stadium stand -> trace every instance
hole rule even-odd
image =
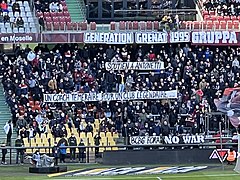
[[[239,84],[239,61],[236,56],[240,53],[239,48],[221,47],[196,47],[188,44],[168,45],[154,45],[139,46],[133,49],[129,46],[107,46],[85,45],[83,50],[76,45],[69,46],[65,45],[56,45],[51,51],[46,47],[37,46],[33,51],[28,47],[22,50],[19,45],[15,51],[15,60],[10,63],[8,56],[2,56],[0,65],[4,67],[1,72],[7,103],[11,109],[13,122],[18,129],[18,133],[24,140],[27,146],[47,146],[64,137],[68,137],[73,133],[77,138],[79,144],[81,138],[86,145],[95,145],[94,137],[100,132],[100,145],[114,145],[117,137],[121,136],[126,137],[134,135],[167,135],[171,133],[205,133],[203,114],[216,110],[213,99],[220,96],[226,87],[233,87]],[[135,90],[179,90],[179,97],[177,101],[170,101],[150,100],[122,102],[105,102],[53,103],[43,103],[43,93],[96,92],[117,92]],[[109,72],[105,70],[104,63],[110,61],[163,61],[166,67],[164,71],[148,72],[126,71],[122,74],[118,72]],[[214,117],[210,122],[210,130],[217,131],[220,119]],[[122,88],[122,77],[125,83]]]
[[[27,1],[19,1],[12,3],[7,4],[3,0],[1,4],[2,12],[0,15],[0,32],[3,33],[37,33],[37,29],[35,25],[31,9],[30,10],[29,2]]]

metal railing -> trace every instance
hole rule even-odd
[[[85,156],[84,160],[85,159],[84,163],[92,163],[101,162],[102,157],[102,153],[96,154],[96,149],[98,149],[103,148],[105,152],[106,151],[115,151],[142,150],[146,149],[151,150],[157,150],[162,151],[165,149],[171,149],[178,148],[178,150],[183,150],[186,148],[190,148],[190,146],[193,150],[194,148],[207,149],[213,149],[221,146],[225,148],[229,148],[233,146],[237,147],[237,143],[231,143],[227,142],[229,143],[214,143],[192,144],[173,144],[143,145],[126,145],[104,146],[74,146],[58,147],[61,149],[65,149],[72,148],[79,149],[81,148],[86,150],[84,152]],[[16,159],[14,159],[16,156],[17,150],[29,151],[29,150],[33,152],[31,153],[25,153],[25,155],[31,155],[37,150],[41,151],[42,149],[47,150],[46,152],[41,154],[46,154],[52,157],[52,146],[41,146],[37,147],[0,147],[0,151],[3,149],[7,149],[9,155],[8,156],[8,163],[10,164],[14,164]],[[67,154],[66,159],[67,159],[66,163],[70,162],[69,160],[68,162],[69,156],[69,154]],[[228,139],[230,138],[224,137],[221,138],[224,139]],[[220,138],[216,138],[214,139],[218,139]]]

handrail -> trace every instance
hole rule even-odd
[[[222,144],[220,143],[202,143],[196,144],[190,143],[192,144],[163,144],[141,145],[120,145],[102,146],[65,146],[63,147],[59,146],[60,149],[71,148],[84,148],[88,149],[95,148],[127,148],[131,148],[148,147],[180,147],[193,146],[197,146],[201,147],[206,146],[211,146],[211,147],[215,146],[219,146]],[[36,146],[32,147],[0,147],[0,149],[47,149],[55,147],[53,146]],[[238,143],[222,143],[223,146],[231,146],[238,145]]]
[[[143,9],[139,10],[135,9],[127,10],[122,9],[120,10],[114,10],[114,12],[143,12],[141,11],[146,12],[197,12],[197,10],[195,9],[163,9],[165,10],[161,9]]]

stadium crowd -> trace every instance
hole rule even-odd
[[[75,44],[65,45],[57,45],[50,51],[47,46],[38,46],[33,49],[23,48],[19,45],[15,48],[15,56],[12,57],[2,54],[0,64],[0,73],[5,91],[6,101],[11,109],[13,123],[21,137],[33,137],[38,133],[46,133],[49,127],[55,137],[66,137],[66,125],[70,128],[77,128],[78,132],[93,132],[93,122],[97,119],[101,119],[99,132],[120,132],[123,136],[140,135],[168,135],[172,129],[174,133],[183,133],[185,127],[192,127],[192,133],[204,133],[204,113],[217,110],[212,99],[220,96],[225,88],[237,86],[240,82],[239,77],[239,60],[240,48],[232,47],[199,47],[186,44],[155,45],[137,46],[111,46],[86,45],[82,48]],[[83,93],[94,92],[113,92],[153,90],[160,91],[174,90],[178,89],[178,99],[173,101],[161,100],[145,100],[122,102],[111,101],[107,102],[43,103],[43,93],[62,93],[79,92]],[[130,70],[114,72],[105,70],[104,63],[111,61],[163,61],[166,69],[157,71],[136,71]],[[222,119],[212,118],[209,129],[217,130],[218,124]]]
[[[211,11],[215,11],[216,15],[223,16],[239,16],[240,12],[240,2],[237,0],[229,0],[219,1],[206,0],[203,4],[205,10]]]

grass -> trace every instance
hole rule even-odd
[[[73,179],[84,180],[240,180],[240,175],[233,171],[234,166],[225,166],[223,171],[218,163],[216,167],[211,165],[211,168],[203,170],[190,172],[188,173],[168,174],[146,175],[129,175],[107,176],[85,176],[65,177],[64,175],[60,176],[52,177],[48,177],[47,174],[32,174],[28,173],[28,165],[20,166],[0,166],[0,180],[57,180],[64,180],[62,179],[69,180]],[[91,168],[114,167],[112,166],[88,165],[87,165],[68,165],[68,171],[79,169]],[[130,166],[133,167],[139,167],[137,166]],[[116,167],[118,166],[113,166]]]

